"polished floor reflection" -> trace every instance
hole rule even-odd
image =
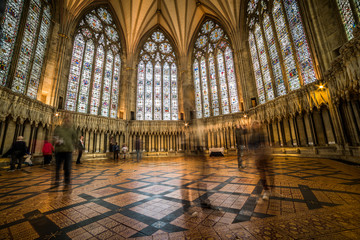
[[[7,172],[5,168],[0,171],[0,239],[126,239],[130,238],[143,239],[343,239],[360,239],[360,167],[323,159],[274,158],[270,174],[274,176],[274,188],[269,200],[262,200],[263,189],[253,159],[249,156],[246,169],[237,170],[236,157],[180,157],[178,158],[147,158],[138,163],[129,160],[116,162],[110,161],[86,161],[81,165],[73,165],[72,186],[52,186],[53,166],[41,167],[37,166],[25,168],[21,171]]]

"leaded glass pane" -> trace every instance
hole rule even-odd
[[[228,96],[228,90],[225,72],[224,58],[223,53],[220,49],[217,54],[218,71],[220,88],[221,99],[222,107],[222,114],[226,114],[230,113],[229,107]]]
[[[272,12],[275,24],[277,34],[280,44],[281,51],[284,62],[290,91],[300,88],[300,84],[298,70],[297,70],[293,52],[292,53],[292,49],[288,31],[287,30],[285,21],[285,17],[282,9],[279,0],[275,0],[273,10]]]
[[[197,118],[202,118],[202,109],[201,92],[200,82],[199,65],[198,60],[195,60],[193,64],[194,76],[195,94],[196,112]]]
[[[97,8],[97,12],[101,20],[103,20],[105,23],[110,24],[112,23],[112,19],[111,15],[107,10],[103,8],[99,8],[98,10]]]
[[[23,0],[8,0],[6,4],[5,9],[4,16],[0,23],[2,32],[0,34],[1,38],[0,39],[0,85],[5,86],[12,57],[17,34],[23,6]]]
[[[213,54],[210,54],[209,57],[209,69],[210,85],[212,101],[212,105],[213,113],[214,116],[218,116],[220,113],[219,106],[218,93],[216,79],[216,72]]]
[[[175,63],[174,62],[171,66],[171,110],[172,120],[178,120],[178,96],[177,91],[178,93],[177,86],[177,67]]]
[[[360,0],[355,0],[356,11],[359,18],[360,18]]]
[[[247,10],[248,14],[253,13],[257,5],[258,0],[251,0],[248,2],[248,6]]]
[[[145,92],[145,120],[151,120],[153,119],[152,115],[153,93],[153,66],[151,62],[148,62],[146,65],[146,73]]]
[[[89,26],[93,29],[98,32],[102,30],[103,28],[101,21],[94,15],[93,14],[89,14],[85,16],[85,19]]]
[[[111,85],[113,65],[113,61],[114,59],[113,54],[111,50],[108,50],[106,55],[106,62],[104,76],[103,85],[102,100],[101,115],[105,117],[109,117],[110,96],[111,92]]]
[[[97,49],[95,60],[95,67],[94,71],[93,84],[91,97],[90,108],[90,113],[95,115],[99,114],[98,113],[100,102],[100,98],[102,81],[103,69],[105,54],[104,49],[102,45],[99,45]]]
[[[225,51],[225,60],[227,73],[227,77],[229,89],[229,95],[231,110],[232,113],[239,112],[239,105],[237,93],[237,87],[235,75],[234,65],[232,51],[228,46]]]
[[[118,97],[119,93],[119,85],[121,64],[121,60],[119,55],[118,54],[115,56],[114,69],[113,80],[112,87],[111,100],[110,113],[110,117],[112,118],[116,118],[117,116]]]
[[[351,7],[349,0],[337,0],[337,2],[340,13],[345,29],[347,36],[347,37],[349,40],[353,38],[353,29],[355,28],[356,24]],[[359,6],[357,6],[358,8],[359,10]]]
[[[105,32],[109,39],[113,41],[117,41],[119,40],[119,36],[117,32],[113,27],[108,26],[105,28]]]
[[[93,60],[95,49],[94,45],[92,40],[88,40],[86,44],[84,58],[80,83],[79,97],[78,100],[77,111],[83,113],[87,113],[89,97],[89,92],[91,79],[92,67]]]
[[[260,105],[261,104],[265,103],[266,99],[265,98],[265,92],[262,80],[260,65],[257,52],[255,40],[254,36],[252,32],[250,32],[249,35],[249,42],[251,55],[252,59],[254,74],[256,82],[257,89],[259,101]]]
[[[143,61],[140,61],[140,62],[138,65],[137,87],[137,102],[136,119],[139,120],[144,120],[144,106],[145,100],[144,102],[145,80],[145,65]]]
[[[44,57],[48,39],[50,26],[50,8],[48,5],[44,10],[40,27],[35,54],[32,67],[30,74],[30,78],[28,86],[27,95],[32,98],[36,99],[37,95],[38,88],[40,80],[41,73]]]
[[[39,22],[40,17],[41,5],[34,0],[30,2],[30,6],[25,26],[24,33],[21,45],[19,54],[19,58],[17,64],[12,85],[12,90],[21,93],[25,93],[25,90],[27,82],[30,65],[31,60],[35,46],[34,42],[36,41],[36,34]]]
[[[78,34],[75,38],[72,55],[71,63],[70,67],[70,71],[67,90],[66,101],[65,106],[66,104],[66,110],[73,111],[77,110],[76,109],[76,105],[78,90],[80,75],[81,68],[83,55],[85,44],[82,34]]]
[[[202,57],[200,63],[201,72],[200,70],[201,76],[202,89],[203,103],[203,109],[204,117],[209,117],[210,115],[209,95],[208,90],[208,86],[207,71],[206,62],[204,57]]]
[[[215,30],[211,32],[210,36],[210,40],[213,42],[217,42],[218,41],[223,37],[224,33],[224,31],[220,28],[216,28]]]
[[[167,62],[164,64],[163,71],[163,120],[171,120],[170,109],[171,105],[170,86],[170,67],[168,63]]]
[[[284,0],[285,9],[286,11],[292,36],[296,51],[300,69],[301,71],[303,80],[305,85],[310,83],[316,81],[316,78],[312,60],[311,55],[308,44],[306,38],[299,10],[296,0]]]
[[[264,84],[267,97],[267,100],[271,100],[274,99],[274,93],[272,85],[271,77],[267,58],[266,51],[262,34],[260,27],[257,23],[255,26],[255,36],[258,49],[258,54],[260,61],[263,79]]]
[[[201,29],[202,33],[207,33],[211,31],[214,27],[215,25],[213,21],[210,20],[208,21],[207,22],[203,24]]]
[[[161,42],[165,40],[165,37],[163,33],[158,31],[156,33],[155,31],[152,35],[152,37],[153,41],[157,42]]]
[[[162,113],[161,100],[162,96],[161,91],[162,93],[161,74],[161,66],[160,62],[156,62],[154,70],[155,70],[154,77],[154,120],[161,120],[162,118]]]
[[[275,79],[276,88],[277,96],[281,96],[286,94],[286,90],[282,73],[281,68],[280,61],[277,49],[276,48],[274,36],[273,31],[271,25],[270,19],[268,14],[264,14],[263,24],[264,30],[267,43],[273,71]]]

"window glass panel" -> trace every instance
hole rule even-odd
[[[50,8],[48,5],[44,10],[42,17],[39,35],[38,34],[38,39],[33,62],[32,69],[30,75],[30,80],[28,86],[27,95],[32,98],[36,99],[37,95],[38,88],[40,80],[41,72],[46,48],[49,34],[50,24]]]
[[[151,62],[148,62],[146,65],[146,74],[145,93],[145,120],[152,120],[152,112],[153,96],[153,92],[152,94],[153,88],[153,66]]]
[[[98,114],[98,111],[100,103],[100,98],[102,81],[103,69],[105,55],[103,46],[101,44],[97,49],[95,61],[95,68],[94,73],[92,90],[90,106],[90,113],[96,115]]]
[[[113,80],[112,87],[111,100],[110,117],[112,118],[116,118],[117,116],[118,97],[119,93],[119,82],[120,78],[121,60],[119,55],[118,53],[115,57],[114,68]]]
[[[111,50],[108,50],[107,52],[105,69],[104,76],[103,86],[102,99],[101,115],[105,117],[109,117],[109,111],[111,88],[112,73],[113,67],[113,54]]]
[[[250,32],[249,35],[249,41],[250,49],[252,60],[254,73],[256,81],[257,90],[260,104],[261,104],[265,103],[266,99],[265,98],[265,92],[262,80],[262,78],[259,61],[256,46],[255,39],[253,33]]]
[[[267,96],[267,100],[271,100],[274,99],[274,95],[271,78],[268,62],[267,57],[266,51],[262,34],[260,27],[257,23],[255,26],[255,36],[258,49],[258,54],[260,61],[263,79],[265,90]]]
[[[174,62],[171,66],[171,110],[172,120],[178,120],[178,104],[177,85],[177,67],[175,63]]]
[[[210,81],[210,85],[212,100],[212,104],[213,112],[214,116],[218,116],[220,114],[219,105],[218,95],[216,79],[216,71],[215,67],[214,58],[213,54],[210,54],[209,57],[209,71]]]
[[[17,64],[12,85],[12,90],[21,93],[25,93],[26,84],[27,84],[29,70],[32,57],[35,46],[34,42],[36,42],[36,35],[40,19],[41,3],[38,1],[31,0],[29,10],[25,26],[24,33],[21,45],[19,54],[19,58]]]
[[[230,99],[231,111],[232,113],[239,112],[239,106],[237,93],[237,89],[234,66],[232,52],[233,51],[229,48],[231,47],[227,47],[225,51],[225,58],[226,66],[228,81],[229,91]]]
[[[265,34],[266,39],[267,43],[273,71],[275,79],[276,88],[277,94],[277,96],[281,96],[286,94],[286,90],[282,73],[280,63],[278,52],[276,47],[275,42],[273,31],[271,25],[270,19],[268,14],[264,15],[263,23]]]
[[[95,49],[94,46],[93,42],[90,38],[86,43],[85,53],[80,83],[80,87],[78,103],[77,107],[77,111],[83,113],[87,113],[89,97],[90,82],[91,80],[92,66]]]
[[[76,109],[76,105],[79,82],[79,81],[83,55],[85,44],[82,34],[78,34],[75,38],[73,49],[71,62],[70,69],[68,85],[67,90],[66,101],[65,106],[66,104],[66,110],[73,111],[77,110]]]
[[[160,62],[158,62],[155,64],[154,88],[154,120],[161,120],[162,118],[162,113],[161,100],[162,96],[161,92],[162,90],[161,77],[161,66]],[[168,111],[169,113],[169,109],[167,109]]]
[[[221,97],[222,109],[222,114],[226,114],[230,113],[229,107],[228,96],[228,91],[226,78],[225,73],[225,69],[223,52],[220,50],[218,50],[217,56],[218,70],[219,80]]]
[[[0,19],[1,28],[0,37],[0,86],[5,86],[8,75],[8,73],[14,50],[14,46],[16,41],[16,37],[18,32],[19,23],[21,16],[23,5],[23,0],[8,0],[5,7],[5,11],[3,19]]]
[[[208,82],[207,75],[206,62],[204,58],[205,57],[202,57],[200,62],[201,72],[200,70],[201,75],[202,91],[203,100],[203,104],[204,110],[203,108],[204,117],[209,117],[210,115],[209,97],[208,94]]]
[[[136,119],[139,120],[144,120],[144,96],[145,84],[144,86],[145,80],[145,65],[143,61],[140,61],[139,65],[138,66],[138,70],[137,89],[137,102]]]
[[[275,24],[277,35],[280,42],[281,51],[285,66],[286,70],[289,87],[290,91],[300,88],[300,83],[295,61],[291,46],[291,44],[288,31],[287,30],[285,21],[285,17],[280,4],[279,0],[275,0],[273,10],[273,16]]]
[[[168,63],[167,62],[164,64],[163,83],[163,120],[169,120],[171,119],[170,110],[171,103],[170,94],[170,67]]]
[[[196,111],[197,118],[202,118],[202,107],[201,94],[200,79],[199,74],[199,65],[198,60],[195,60],[193,64],[194,76],[195,93]]]
[[[356,25],[355,21],[351,7],[349,0],[337,0],[337,2],[340,13],[345,29],[347,36],[347,37],[349,40],[353,38],[353,30]],[[359,13],[359,1],[355,1],[357,2],[357,9]]]
[[[355,0],[355,4],[358,17],[360,18],[360,0]]]
[[[295,47],[302,76],[305,85],[312,82],[316,81],[316,78],[309,48],[306,38],[299,10],[296,0],[284,0],[284,3],[289,22],[289,26],[291,31]]]

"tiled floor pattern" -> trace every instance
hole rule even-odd
[[[71,188],[52,185],[53,165],[43,168],[35,166],[26,168],[22,171],[6,172],[4,168],[0,172],[0,239],[125,239],[129,238],[144,239],[342,239],[360,239],[360,167],[329,160],[288,158],[274,158],[270,174],[274,179],[274,192],[268,201],[262,200],[260,196],[263,191],[256,168],[251,157],[247,159],[247,168],[238,171],[235,157],[184,157],[179,158],[159,158],[145,159],[138,164],[129,160],[116,163],[110,160],[85,162],[81,165],[73,165],[73,175]]]

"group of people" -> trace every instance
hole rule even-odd
[[[111,146],[111,148],[114,154],[114,160],[118,160],[119,158],[120,153],[122,154],[122,158],[125,159],[129,150],[126,144],[124,143],[121,148],[120,150],[120,147],[117,142]],[[136,157],[136,161],[139,162],[140,162],[141,158],[142,148],[142,143],[140,137],[137,137],[135,143]],[[121,153],[120,151],[121,149]]]
[[[238,168],[241,169],[246,167],[243,161],[243,157],[245,153],[252,156],[255,160],[255,165],[259,172],[260,177],[260,181],[263,187],[264,191],[262,198],[265,200],[268,200],[271,193],[271,187],[273,187],[274,178],[271,169],[271,163],[272,157],[271,157],[269,148],[267,146],[267,142],[263,130],[259,122],[253,122],[249,127],[245,125],[240,126],[239,124],[236,126],[235,133],[236,138],[237,152]]]

